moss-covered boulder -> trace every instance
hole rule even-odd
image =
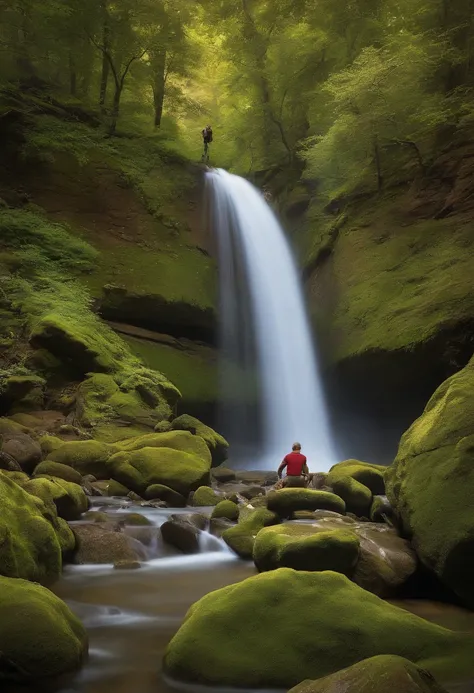
[[[348,668],[326,677],[314,681],[310,680],[305,681],[293,688],[289,693],[335,693],[339,691],[346,693],[386,693],[391,690],[400,693],[446,693],[446,689],[436,682],[431,674],[405,658],[394,655],[378,655],[358,663]]]
[[[378,495],[380,496],[374,496],[370,512],[370,518],[372,522],[380,523],[385,522],[388,520],[390,521],[393,516],[393,509],[387,497]]]
[[[202,528],[195,523],[188,520],[186,516],[174,516],[161,525],[160,530],[162,538],[165,543],[178,549],[187,555],[200,552],[200,537]]]
[[[99,436],[102,431],[110,443],[111,424],[126,423],[152,430],[158,422],[171,418],[173,405],[180,397],[179,391],[160,373],[137,366],[132,369],[113,374],[97,373],[90,375],[79,387],[77,395],[76,415],[79,422],[85,427],[93,427]],[[118,431],[116,439],[121,439]]]
[[[229,445],[225,438],[211,428],[192,416],[184,414],[176,418],[172,421],[172,428],[175,430],[181,430],[188,431],[204,440],[210,451],[212,456],[212,465],[217,466],[223,463],[228,458],[228,453]]]
[[[286,524],[261,529],[256,538],[253,551],[253,558],[257,568],[261,572],[286,567],[298,570],[318,571],[331,570],[350,576],[359,558],[359,540],[356,534],[348,529],[343,528],[315,532],[314,526],[303,524]]]
[[[338,496],[332,493],[308,489],[290,488],[286,488],[268,494],[267,501],[267,505],[268,509],[275,512],[282,518],[289,518],[295,511],[306,510],[312,511],[319,510],[327,510],[343,514],[345,513],[346,509],[344,501]]]
[[[466,367],[441,385],[427,404],[425,410],[402,437],[396,459],[386,474],[387,494],[407,534],[412,537],[415,548],[422,562],[436,573],[442,581],[458,594],[464,601],[474,608],[474,512],[472,506],[472,491],[474,487],[474,358]]]
[[[50,453],[64,445],[65,441],[53,435],[45,434],[38,439],[38,440],[43,456],[47,457]]]
[[[0,472],[0,576],[23,578],[45,584],[53,581],[59,577],[61,570],[61,548],[57,533],[51,522],[51,512],[40,499],[27,493],[16,483]]]
[[[259,531],[264,527],[273,525],[280,522],[279,516],[275,513],[270,511],[265,508],[260,508],[256,510],[252,509],[239,515],[239,521],[237,525],[223,532],[222,537],[229,547],[240,557],[246,560],[250,560],[253,555],[253,550],[256,537]]]
[[[158,483],[167,486],[186,497],[190,492],[209,482],[210,461],[206,462],[200,456],[169,448],[159,448],[151,447],[129,452],[120,452],[110,457],[107,463],[108,475],[142,496],[148,487]]]
[[[213,468],[211,473],[214,480],[219,483],[225,483],[232,482],[236,480],[236,473],[232,469],[222,466],[218,466],[220,467]]]
[[[217,503],[212,512],[211,518],[215,519],[218,518],[222,518],[227,519],[231,521],[237,521],[239,516],[239,509],[238,505],[230,500],[225,500]]]
[[[8,687],[8,682],[12,682],[30,685],[36,690],[42,688],[42,683],[67,673],[71,673],[80,668],[87,652],[87,637],[85,629],[79,620],[62,601],[46,588],[21,579],[11,579],[0,576],[0,651],[2,655],[0,661],[0,681]]]
[[[4,408],[16,412],[30,411],[41,409],[44,403],[44,393],[46,382],[42,377],[31,374],[25,375],[12,375],[2,379],[0,391],[0,397]]]
[[[441,678],[471,674],[474,667],[472,660],[473,636],[454,632],[428,622],[365,591],[340,574],[329,572],[307,572],[281,568],[210,593],[191,607],[183,624],[169,644],[164,657],[164,671],[174,679],[210,686],[289,689],[304,679],[318,679],[350,666],[364,659],[382,654],[392,654],[406,657]]]
[[[147,500],[163,500],[168,506],[177,508],[186,506],[186,500],[183,496],[167,486],[160,484],[153,484],[146,489],[144,496]]]
[[[359,517],[369,517],[371,507],[372,503],[373,495],[370,489],[355,479],[349,476],[342,476],[333,481],[332,486],[334,492],[344,500],[346,507],[346,512],[350,512]]]
[[[147,559],[145,547],[137,540],[119,531],[114,531],[98,524],[79,524],[73,527],[76,540],[76,549],[73,561],[77,564],[114,564],[120,561],[141,561]]]
[[[36,477],[43,476],[47,476],[59,478],[80,485],[82,481],[82,475],[76,470],[69,466],[49,460],[40,463],[35,469],[34,476]]]
[[[84,441],[78,441],[66,442],[60,447],[54,450],[48,455],[47,460],[69,466],[76,470],[83,476],[91,474],[98,479],[107,479],[109,476],[107,464],[108,459],[116,450],[112,446],[93,440],[86,440]]]
[[[91,483],[92,488],[100,495],[111,497],[127,497],[130,492],[130,490],[122,484],[112,479],[103,480],[92,482]]]
[[[325,482],[329,487],[334,487],[335,482],[340,479],[346,477],[350,477],[370,489],[373,495],[383,495],[385,492],[385,486],[384,477],[387,467],[368,463],[357,460],[350,459],[334,465],[330,470]]]
[[[207,486],[200,486],[193,494],[191,504],[196,507],[200,507],[215,506],[222,501],[222,496],[220,496],[213,491],[213,489]]]
[[[155,433],[147,434],[129,439],[117,445],[123,451],[131,452],[145,448],[168,448],[188,453],[199,457],[205,462],[210,465],[211,461],[210,451],[204,441],[199,437],[193,436],[190,432],[184,431],[172,431],[163,433]]]
[[[80,485],[66,481],[61,478],[43,476],[30,480],[23,485],[24,490],[33,495],[38,497],[47,505],[52,502],[55,506],[59,517],[69,521],[78,520],[82,514],[88,510],[88,499]]]

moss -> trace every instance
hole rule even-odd
[[[191,433],[200,437],[205,441],[211,453],[213,466],[217,466],[227,460],[229,444],[223,437],[211,428],[192,416],[186,415],[182,415],[172,421],[172,426],[174,430],[179,430],[190,431]]]
[[[343,500],[336,495],[329,492],[295,488],[286,488],[268,494],[267,506],[269,510],[276,512],[283,518],[289,517],[295,512],[301,510],[328,510],[343,514],[345,513],[345,504]]]
[[[413,219],[413,198],[405,199],[391,192],[380,198],[360,203],[347,210],[348,222],[340,228],[331,258],[331,271],[338,297],[335,309],[329,317],[331,325],[338,338],[331,355],[334,360],[339,360],[374,349],[393,350],[410,348],[430,338],[443,326],[472,318],[474,314],[474,297],[471,290],[470,251],[472,243],[471,225],[453,214],[443,219]]]
[[[471,606],[474,606],[474,515],[472,509],[472,489],[474,485],[474,436],[473,432],[474,402],[474,358],[466,367],[441,385],[428,403],[424,412],[402,437],[396,459],[386,474],[387,495],[407,534],[411,536],[421,561],[429,568],[435,571],[439,578]]]
[[[332,466],[326,480],[327,485],[332,486],[339,479],[348,476],[370,489],[374,495],[383,495],[385,492],[385,486],[384,477],[387,467],[363,462],[350,459]]]
[[[354,514],[359,517],[369,517],[373,496],[371,490],[350,476],[342,476],[333,480],[331,484],[334,492],[342,498],[346,505],[346,511]]]
[[[253,550],[256,537],[259,531],[264,527],[280,523],[279,516],[263,507],[257,510],[251,509],[244,513],[240,513],[238,525],[232,527],[223,532],[222,537],[231,549],[240,557],[247,560],[251,559],[253,555]]]
[[[214,520],[214,518],[223,518],[227,519],[231,521],[237,521],[239,516],[239,509],[237,504],[229,500],[225,500],[219,502],[214,508],[211,516]]]
[[[221,501],[222,497],[216,494],[213,489],[207,486],[200,486],[194,493],[192,499],[191,504],[196,507],[200,507],[215,506]]]
[[[183,495],[164,485],[160,484],[153,484],[146,489],[144,496],[147,500],[161,500],[167,503],[168,507],[185,507],[186,503],[186,500]]]
[[[210,593],[191,607],[183,624],[169,644],[164,657],[164,671],[174,679],[206,685],[288,689],[304,679],[316,679],[333,673],[364,659],[381,654],[402,655],[441,678],[452,675],[453,669],[459,679],[473,670],[472,656],[473,636],[453,632],[428,622],[384,601],[353,584],[344,576],[331,572],[305,572],[283,568],[246,579],[242,582]]]
[[[68,465],[61,464],[50,460],[41,462],[35,469],[34,474],[35,477],[44,476],[48,476],[55,477],[80,485],[82,481],[82,477],[80,473]]]
[[[370,512],[370,518],[372,522],[378,522],[380,523],[385,522],[386,518],[392,518],[393,514],[393,510],[386,496],[374,496]]]
[[[414,664],[405,658],[394,655],[380,655],[362,661],[348,668],[331,675],[315,681],[307,680],[292,689],[290,693],[325,693],[342,690],[348,693],[383,693],[388,690],[393,690],[399,693],[446,693],[445,689],[438,684],[430,673]]]
[[[0,435],[13,435],[17,433],[28,433],[28,428],[25,426],[17,422],[11,418],[4,417],[0,417]]]
[[[64,440],[52,435],[46,434],[41,436],[38,441],[40,445],[42,453],[46,456],[56,450],[64,444]]]
[[[13,471],[9,471],[1,470],[3,474],[16,483],[21,486],[23,486],[25,482],[29,481],[30,477],[24,472]]]
[[[41,687],[42,682],[79,669],[87,653],[87,637],[86,632],[80,621],[60,599],[44,587],[19,579],[13,580],[0,576],[0,646],[3,661],[0,667],[0,676],[2,680],[26,683],[34,687]]]
[[[340,529],[321,531],[310,525],[298,525],[284,524],[262,529],[257,535],[253,551],[253,559],[259,571],[273,570],[282,567],[286,567],[301,570],[319,571],[332,570],[349,576],[358,561],[359,555],[359,539],[354,533],[347,529]]]
[[[96,511],[89,511],[84,514],[82,519],[85,520],[94,522],[99,523],[104,523],[109,521],[109,516],[106,512]]]
[[[24,484],[23,488],[29,493],[38,497],[47,505],[52,501],[56,507],[57,512],[59,517],[69,521],[78,520],[82,514],[88,510],[88,499],[80,485],[66,481],[61,478],[51,477],[38,477]]]
[[[93,440],[79,441],[66,442],[61,446],[48,455],[47,460],[69,466],[76,470],[83,476],[90,474],[99,479],[105,479],[109,478],[107,463],[108,458],[116,451],[113,447],[103,443]]]
[[[129,452],[118,452],[107,461],[108,475],[142,496],[148,487],[154,484],[162,484],[185,496],[203,484],[209,482],[209,474],[210,464],[205,462],[201,457],[185,452],[168,448],[155,448],[151,447]]]
[[[38,410],[44,405],[44,390],[46,383],[44,379],[36,375],[30,374],[25,375],[11,375],[0,380],[0,392],[2,398],[9,410],[14,411],[19,411]]]
[[[9,577],[19,577],[42,583],[52,582],[59,577],[61,569],[61,550],[57,535],[49,519],[47,507],[38,499],[32,496],[0,471],[0,503],[2,510],[0,517],[0,574]]]
[[[201,438],[194,436],[189,431],[172,431],[163,433],[154,433],[146,434],[126,441],[116,446],[129,453],[146,447],[150,448],[154,447],[159,448],[165,447],[181,451],[198,456],[207,464],[211,465],[211,456],[208,448]]]

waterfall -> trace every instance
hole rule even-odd
[[[301,284],[289,245],[275,215],[259,191],[246,180],[220,169],[207,172],[207,183],[210,188],[212,220],[217,240],[219,260],[223,404],[228,407],[229,399],[241,399],[241,406],[230,410],[227,417],[234,427],[224,420],[224,428],[232,443],[250,443],[252,457],[246,459],[246,465],[266,469],[275,469],[295,441],[300,441],[311,471],[326,470],[337,461],[332,442],[323,391],[317,367]],[[245,402],[252,388],[247,379],[257,384],[260,402],[260,415]],[[253,436],[252,426],[260,429],[260,448]]]

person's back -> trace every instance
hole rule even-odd
[[[309,472],[307,465],[307,459],[301,452],[301,446],[299,443],[295,443],[292,448],[292,452],[286,455],[279,467],[278,471],[278,475],[281,480],[283,470],[286,468],[286,477],[283,482],[284,487],[306,487],[306,476]]]

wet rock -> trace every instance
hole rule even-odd
[[[370,518],[372,522],[380,523],[389,520],[393,517],[393,509],[390,502],[386,496],[374,496],[370,512]]]
[[[130,492],[128,488],[116,481],[112,479],[107,479],[109,480],[104,480],[92,482],[91,485],[94,490],[98,492],[98,495],[112,497],[127,497]]]
[[[211,474],[212,478],[217,482],[222,483],[233,482],[236,478],[236,473],[231,469],[224,467],[217,467],[212,469]]]
[[[31,474],[37,465],[41,462],[42,454],[40,445],[29,436],[23,433],[18,433],[10,436],[4,436],[4,442],[2,448],[3,452],[7,454],[15,460],[20,465],[21,469],[27,473]]]
[[[154,484],[147,488],[144,495],[147,500],[160,500],[165,502],[170,507],[175,507],[177,508],[186,506],[186,499],[180,494],[165,485],[159,484]]]
[[[161,534],[164,542],[174,547],[187,554],[199,553],[199,537],[202,531],[191,523],[184,520],[177,515],[176,518],[168,521],[161,525]]]
[[[115,563],[114,564],[114,569],[119,570],[135,570],[141,568],[142,564],[138,561],[126,560],[122,560]]]
[[[252,558],[254,545],[257,534],[263,527],[270,526],[279,523],[280,519],[276,513],[270,511],[265,508],[257,509],[252,508],[240,512],[238,524],[224,532],[222,537],[228,546],[241,558],[248,560]]]
[[[143,515],[139,513],[128,513],[123,516],[125,526],[151,526],[153,523],[147,518]]]
[[[21,473],[22,469],[18,463],[12,456],[0,449],[0,470],[12,472],[16,472]]]
[[[99,511],[89,511],[83,514],[83,519],[85,520],[94,522],[101,523],[109,522],[110,517],[107,513]]]
[[[140,506],[146,508],[146,507],[151,508],[167,508],[168,506],[166,502],[165,501],[157,500],[154,500],[150,501],[144,501],[140,503]]]
[[[170,516],[170,520],[187,522],[198,529],[205,530],[207,526],[208,522],[207,517],[200,513],[195,513],[177,514],[173,514]]]
[[[230,529],[235,526],[235,522],[232,521],[225,518],[215,518],[211,517],[210,522],[210,533],[217,537],[221,538],[223,534],[226,530]]]
[[[132,491],[131,491],[127,494],[127,498],[134,502],[139,502],[143,501],[143,498],[134,492]]]
[[[73,531],[76,537],[76,549],[74,557],[74,564],[114,564],[121,561],[143,561],[147,558],[145,549],[139,541],[119,531],[112,531],[97,524],[81,524],[73,526]]]
[[[316,490],[322,490],[326,486],[328,474],[323,472],[313,473],[310,479],[310,487]]]
[[[429,672],[419,667],[408,660],[394,655],[380,655],[365,660],[333,674],[314,681],[308,680],[291,689],[290,693],[385,693],[390,690],[399,693],[446,693],[445,689],[440,686]]]

